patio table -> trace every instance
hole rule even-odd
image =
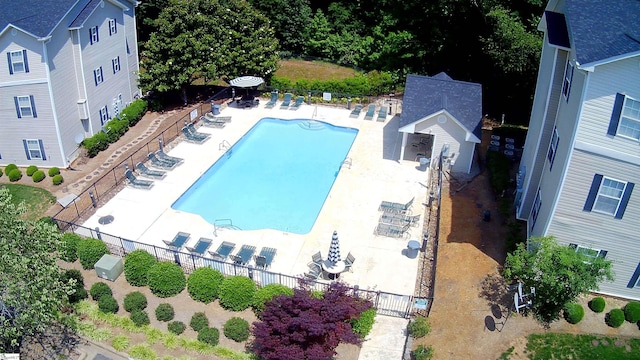
[[[344,261],[333,262],[328,260],[326,260],[322,262],[322,269],[327,272],[330,279],[333,280],[339,278],[340,273],[344,271],[346,267],[346,265]]]

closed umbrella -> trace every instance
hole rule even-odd
[[[334,231],[328,255],[328,261],[333,263],[334,264],[341,261],[340,248],[339,240],[338,238],[337,231]]]

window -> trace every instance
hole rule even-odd
[[[104,126],[109,120],[109,118],[108,109],[106,105],[100,109],[99,112],[99,117],[101,121],[101,125]]]
[[[38,159],[42,160],[46,160],[46,157],[42,140],[30,139],[26,139],[22,141],[26,154],[27,160]]]
[[[538,189],[536,195],[531,213],[531,224],[530,228],[533,229],[536,223],[539,213],[541,206],[541,198],[540,189]]]
[[[605,250],[596,249],[585,247],[575,244],[569,244],[569,247],[575,250],[575,251],[584,255],[591,258],[601,257],[602,258],[606,257],[606,256],[608,252]]]
[[[549,149],[548,153],[548,157],[550,169],[551,171],[557,151],[557,150],[559,139],[557,128],[554,127],[554,129]]]
[[[569,61],[567,61],[564,78],[562,92],[566,100],[568,101],[571,85],[574,68]]]
[[[117,57],[112,59],[112,64],[113,72],[114,74],[120,71],[120,65],[119,56]]]
[[[94,27],[89,28],[90,38],[90,44],[98,43],[99,39],[98,26],[94,26]]]
[[[634,183],[616,180],[596,173],[592,182],[588,197],[583,210],[612,215],[616,218],[621,219],[623,215],[634,187]]]
[[[116,19],[109,19],[109,35],[111,36],[117,33],[117,24]]]
[[[617,93],[615,99],[613,109],[608,129],[606,134],[614,136],[618,135],[638,141],[640,138],[640,101],[629,97],[623,94]]]
[[[104,79],[103,78],[102,67],[100,67],[94,70],[94,77],[96,86],[103,82]]]
[[[34,99],[35,98],[31,95],[27,96],[18,96],[14,97],[14,101],[17,115],[18,118],[27,117],[31,117],[36,118],[37,116]]]
[[[9,72],[11,75],[17,72],[23,72],[28,73],[29,71],[27,56],[27,50],[22,50],[18,51],[7,52],[7,55]]]

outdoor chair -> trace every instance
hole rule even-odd
[[[401,238],[405,236],[405,234],[409,228],[410,224],[403,225],[403,226],[387,224],[383,223],[379,223],[375,229],[373,233],[377,236],[382,236],[396,238]]]
[[[266,258],[264,256],[260,255],[256,255],[254,261],[255,259],[255,262],[256,268],[260,268],[265,269],[267,268],[266,262]]]
[[[351,112],[350,115],[350,117],[354,118],[358,118],[360,115],[361,111],[363,107],[363,105],[359,104],[357,104]]]
[[[349,252],[347,256],[344,261],[345,265],[345,271],[351,271],[351,268],[353,264],[355,261],[355,257]]]
[[[269,101],[265,104],[265,108],[271,108],[275,107],[276,104],[278,99],[278,93],[274,91],[272,92],[271,93],[271,97]]]
[[[186,247],[186,249],[192,253],[197,253],[195,254],[203,255],[207,250],[210,246],[212,242],[212,240],[207,238],[201,237],[195,245],[194,247]]]
[[[154,185],[153,181],[137,179],[133,173],[129,170],[125,170],[125,174],[129,182],[129,185],[135,188],[149,189]]]
[[[231,253],[235,248],[235,244],[230,242],[224,241],[219,246],[216,251],[209,251],[210,254],[215,258],[219,257],[221,261],[222,260],[225,260]]]
[[[226,126],[226,122],[216,119],[211,119],[207,117],[201,115],[200,119],[202,123],[202,126],[217,128],[223,128]]]
[[[376,106],[375,104],[370,104],[368,107],[367,111],[364,118],[366,120],[372,120],[375,114]]]
[[[264,260],[264,266],[261,266],[266,269],[266,268],[270,267],[277,252],[277,249],[268,247],[263,247],[260,252],[260,254],[256,256],[256,267],[260,267]]]
[[[298,96],[295,101],[295,103],[288,109],[291,110],[298,110],[300,107],[304,102],[304,97],[302,96]]]
[[[171,156],[167,154],[162,150],[159,150],[155,152],[155,153],[158,158],[164,161],[172,163],[179,165],[183,163],[184,159],[182,158]]]
[[[412,198],[410,201],[405,204],[385,201],[382,201],[379,207],[379,211],[381,211],[389,213],[403,213],[403,214],[407,212],[411,206],[415,198]]]
[[[160,170],[150,169],[147,167],[142,163],[138,162],[136,165],[136,169],[140,175],[148,178],[159,179],[163,179],[166,175],[166,171]]]
[[[378,114],[377,121],[379,122],[383,122],[386,120],[387,114],[387,106],[386,108],[383,104],[380,109]]]
[[[210,112],[209,112],[199,118],[202,120],[204,118],[205,120],[215,122],[222,122],[227,123],[231,122],[232,118],[231,116],[217,116]]]
[[[174,237],[172,241],[163,240],[163,241],[166,245],[177,249],[181,249],[186,243],[190,237],[190,234],[185,232],[178,232]]]
[[[293,95],[290,93],[285,93],[284,95],[283,102],[282,102],[280,107],[281,109],[285,109],[289,107]]]
[[[237,259],[241,259],[239,264],[245,265],[250,261],[253,256],[255,252],[256,248],[255,246],[243,245],[236,255],[235,256],[231,258],[235,261],[233,262],[238,264]]]
[[[170,170],[174,169],[177,165],[177,164],[163,160],[157,157],[158,156],[154,153],[149,153],[148,156],[150,163],[150,165],[156,168],[162,169],[165,170]]]
[[[187,127],[182,127],[182,131],[185,136],[186,141],[189,142],[194,143],[201,144],[207,140],[208,140],[208,137],[199,137],[190,132]]]
[[[412,226],[417,226],[421,215],[409,216],[399,213],[395,213],[383,212],[380,217],[379,222],[382,223],[401,226],[409,224]]]
[[[320,250],[318,252],[312,255],[312,262],[309,264],[314,264],[321,265],[323,261]]]
[[[206,139],[210,137],[211,135],[207,133],[197,131],[194,124],[190,122],[186,124],[186,127],[189,132],[196,137]]]
[[[311,264],[309,273],[304,273],[304,276],[305,280],[317,280],[320,276],[322,273],[322,269],[320,265],[315,264]]]

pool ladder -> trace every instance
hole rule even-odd
[[[213,233],[217,238],[217,230],[220,229],[225,229],[240,230],[242,229],[234,225],[233,224],[231,219],[216,219],[214,222],[214,229]]]
[[[219,150],[225,150],[225,151],[231,148],[231,146],[229,142],[225,140],[223,140],[219,145]]]
[[[349,169],[351,169],[352,163],[352,159],[350,157],[346,157],[344,161],[341,164],[340,168],[344,167],[345,166]]]

